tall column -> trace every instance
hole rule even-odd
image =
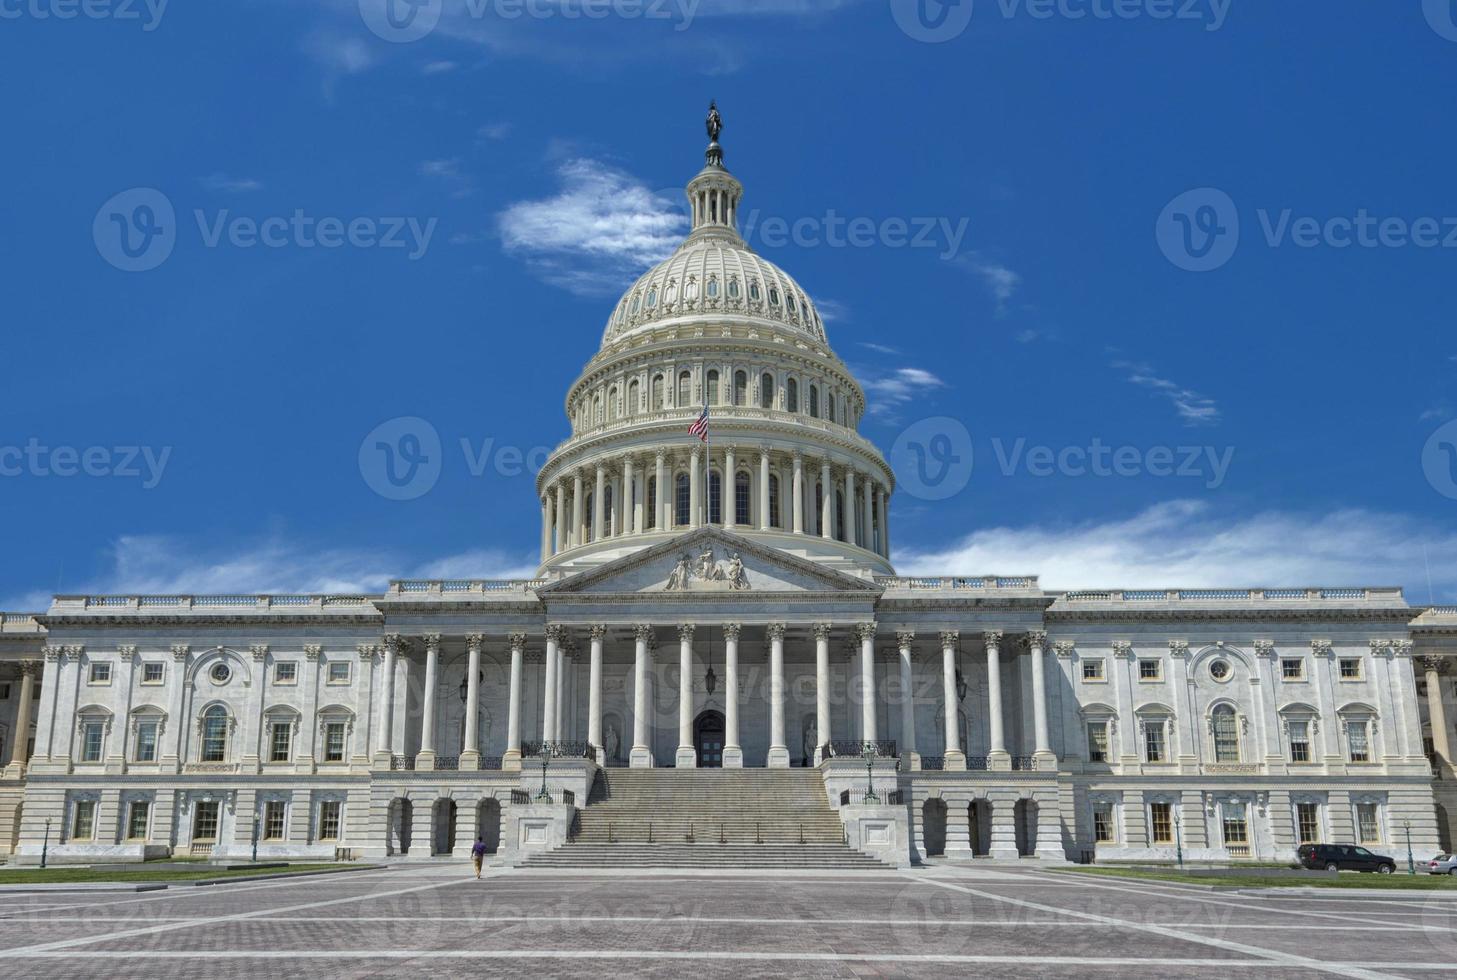
[[[633,744],[630,755],[630,768],[652,768],[654,764],[650,743],[647,688],[649,668],[649,650],[653,635],[652,626],[641,624],[635,627],[634,703],[633,720]]]
[[[559,625],[547,625],[546,630],[546,649],[544,658],[543,713],[542,742],[555,741],[557,704],[557,671],[559,660],[559,650],[564,629]]]
[[[623,461],[622,488],[620,507],[623,517],[622,525],[617,530],[619,534],[637,534],[641,528],[641,499],[634,486],[634,464],[631,456],[626,456]]]
[[[1050,744],[1045,666],[1046,631],[1032,630],[1024,638],[1031,659],[1034,709],[1034,760],[1037,769],[1056,769],[1057,761]]]
[[[878,741],[874,660],[874,642],[876,623],[859,624],[857,631],[861,647],[861,695],[863,740],[869,742]]]
[[[671,528],[671,521],[669,517],[668,502],[670,493],[665,475],[666,461],[665,453],[659,451],[655,456],[655,495],[654,506],[656,512],[654,516],[655,530],[663,531]]]
[[[790,759],[785,737],[784,709],[785,705],[785,683],[783,657],[785,624],[775,623],[768,626],[767,631],[771,649],[770,664],[771,671],[770,682],[771,703],[770,720],[770,743],[767,759],[767,768],[789,768]]]
[[[557,656],[555,698],[555,722],[552,739],[561,742],[568,725],[566,717],[567,701],[566,693],[568,685],[569,669],[574,661],[574,652],[573,643],[564,630],[562,642],[558,643]]]
[[[394,693],[396,666],[396,656],[402,640],[396,635],[386,635],[380,699],[378,734],[376,753],[387,757],[392,754],[393,738]],[[389,767],[387,758],[384,766]]]
[[[945,745],[944,766],[946,770],[963,771],[967,768],[966,754],[962,747],[958,719],[958,709],[959,701],[956,682],[956,656],[959,633],[955,631],[944,631],[940,634],[943,666],[944,733]]]
[[[821,460],[821,504],[820,513],[821,537],[825,539],[833,539],[833,513],[834,488],[832,484],[830,464],[827,457]]]
[[[891,555],[890,544],[889,497],[884,486],[878,489],[878,496],[882,527],[881,540],[881,554],[888,559]]]
[[[679,742],[676,753],[675,764],[677,768],[697,768],[697,759],[692,735],[693,707],[692,676],[693,672],[693,642],[694,628],[693,624],[680,624],[678,628],[680,643],[679,712]]]
[[[743,764],[739,733],[739,677],[738,646],[741,627],[739,623],[728,623],[723,626],[725,641],[725,743],[723,749],[723,768],[741,768]]]
[[[723,475],[721,481],[721,511],[722,523],[724,527],[733,527],[736,522],[736,494],[735,490],[736,482],[736,466],[735,453],[733,447],[726,447],[725,452],[725,458]]]
[[[602,708],[601,701],[603,648],[606,626],[598,624],[591,627],[590,634],[588,741],[599,765],[605,764],[605,752],[603,748],[602,729]]]
[[[467,690],[465,709],[464,742],[460,758],[460,769],[465,772],[479,769],[480,753],[478,721],[479,709],[479,682],[481,653],[484,639],[482,634],[469,634],[466,639],[468,652],[466,684]]]
[[[502,766],[503,770],[519,770],[521,766],[520,731],[524,652],[526,643],[526,633],[517,631],[509,636],[511,654],[506,748],[504,752]]]
[[[441,638],[440,634],[427,634],[424,639],[426,646],[426,658],[422,715],[421,746],[416,765],[418,770],[433,770],[436,753],[436,733],[435,729],[436,709],[436,699],[439,653]]]
[[[844,542],[854,545],[856,541],[856,532],[855,528],[857,520],[854,471],[852,467],[847,466],[844,475],[844,496],[845,500],[844,509],[845,518],[844,523]]]
[[[813,626],[815,641],[816,667],[816,743],[814,753],[814,761],[816,765],[823,761],[826,745],[832,740],[831,729],[829,657],[829,638],[832,626],[828,623],[818,623]]]
[[[555,488],[555,510],[554,549],[557,554],[567,547],[568,540],[566,526],[565,488],[563,482],[557,481]]]
[[[28,744],[31,720],[34,680],[39,665],[34,661],[27,660],[20,663],[21,679],[19,691],[20,700],[17,709],[15,730],[12,734],[12,750],[8,769],[5,774],[7,779],[18,779],[23,776],[25,767],[29,760],[28,753]]]
[[[690,503],[689,526],[693,528],[699,527],[705,516],[701,511],[704,490],[701,490],[700,467],[702,462],[699,447],[695,445],[690,456],[690,471],[689,475]]]
[[[984,632],[988,674],[989,736],[988,769],[1010,770],[1010,757],[1005,747],[1005,737],[1003,724],[1000,661],[1000,648],[1003,632],[999,630],[989,630]]]
[[[770,455],[766,446],[759,454],[759,524],[760,530],[766,531],[771,528],[771,516],[772,510],[770,496]]]
[[[804,492],[803,459],[799,452],[795,452],[792,457],[792,532],[796,534],[804,534]]]
[[[1422,660],[1425,675],[1428,712],[1432,733],[1434,751],[1438,758],[1442,778],[1447,778],[1451,771],[1452,761],[1449,738],[1442,696],[1441,677],[1440,671],[1442,664],[1441,658],[1427,657]]]
[[[540,560],[544,562],[551,557],[551,508],[549,495],[543,495],[541,499],[542,509],[541,518]]]
[[[862,507],[860,534],[860,546],[867,550],[873,551],[875,547],[873,536],[874,532],[872,505],[874,493],[874,486],[867,474],[861,493]]]
[[[596,542],[606,538],[605,507],[605,484],[606,476],[605,467],[599,463],[595,469],[595,482],[592,515],[593,525],[591,539]]]
[[[579,546],[586,543],[584,532],[585,528],[584,507],[585,502],[583,488],[583,474],[579,469],[573,476],[572,524],[571,529],[571,541],[574,546]]]
[[[913,649],[914,631],[902,630],[897,632],[901,694],[901,730],[899,751],[907,769],[916,770],[920,768],[920,758],[916,748],[915,725],[915,693],[913,685]],[[869,490],[868,484],[866,489],[867,495]]]

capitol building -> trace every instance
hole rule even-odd
[[[15,863],[133,861],[161,856],[435,860],[466,854],[478,835],[503,862],[576,866],[646,863],[868,861],[894,866],[945,859],[1106,860],[1290,860],[1300,842],[1353,843],[1404,859],[1450,849],[1457,795],[1451,750],[1457,695],[1457,608],[1411,606],[1398,588],[1366,586],[1048,591],[1029,573],[900,577],[894,567],[895,473],[860,429],[867,394],[832,348],[814,298],[792,276],[751,250],[735,228],[745,188],[725,166],[715,110],[704,168],[687,184],[692,230],[672,255],[642,275],[609,311],[599,346],[565,396],[567,435],[535,479],[541,568],[531,581],[398,581],[374,595],[58,595],[46,611],[0,615],[0,854]]]

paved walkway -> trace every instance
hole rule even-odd
[[[397,976],[424,970],[435,976],[515,976],[527,971],[549,976],[720,977],[1087,977],[1226,977],[1236,970],[1252,977],[1420,977],[1457,972],[1457,903],[1418,892],[1377,896],[1233,895],[1144,882],[1089,880],[1029,869],[942,868],[907,872],[707,875],[670,873],[632,875],[495,871],[479,883],[458,867],[414,866],[319,879],[292,879],[135,895],[0,895],[0,962],[7,977],[127,977],[253,975],[307,978]]]

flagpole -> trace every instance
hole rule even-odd
[[[705,385],[703,410],[705,418],[705,426],[703,435],[705,464],[704,501],[704,526],[711,525],[711,467],[710,454],[711,420],[708,416],[708,405]]]

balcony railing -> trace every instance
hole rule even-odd
[[[549,754],[551,758],[562,759],[596,759],[593,747],[588,741],[547,741],[545,742],[527,742],[522,744],[521,749],[523,758],[540,758],[545,754]]]
[[[870,742],[850,741],[830,741],[822,747],[821,758],[850,758],[863,759],[867,752],[873,753],[877,758],[898,758],[897,742],[893,740],[882,740]]]
[[[390,767],[392,771],[415,771],[415,756],[396,755],[392,755]]]

